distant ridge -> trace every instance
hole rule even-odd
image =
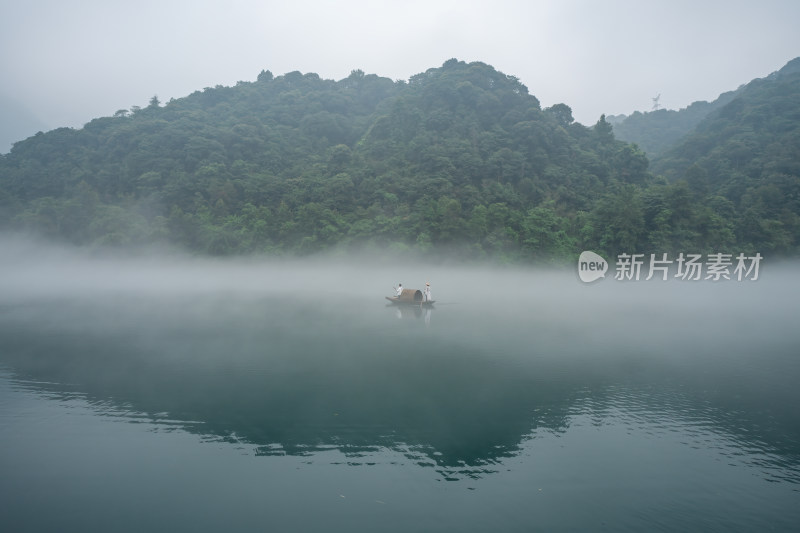
[[[735,96],[737,91],[732,91],[721,94],[714,102],[698,101],[693,103],[687,107],[677,111],[673,110],[661,109],[643,113],[638,111],[628,116],[622,116],[612,117],[615,135],[621,140],[628,142],[635,143],[652,158],[657,157],[676,144],[680,139],[688,134],[708,115],[731,101]]]
[[[672,110],[662,109],[646,112],[637,111],[630,115],[620,115],[608,117],[613,126],[616,137],[627,142],[636,143],[651,159],[657,158],[676,145],[684,137],[688,135],[709,115],[732,101],[746,85],[742,85],[737,89],[720,94],[713,102],[697,101],[680,110]],[[782,68],[763,78],[767,80],[773,79],[800,71],[800,56],[790,61]]]
[[[0,127],[0,154],[8,153],[14,143],[33,135],[38,131],[42,131],[47,129],[44,123],[35,116],[32,112],[15,102],[0,95]]]

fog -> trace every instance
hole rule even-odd
[[[796,316],[800,308],[796,262],[763,262],[759,280],[687,281],[615,281],[613,269],[601,280],[588,284],[580,282],[574,267],[560,269],[529,266],[466,265],[438,258],[436,263],[390,260],[374,255],[278,259],[266,257],[214,258],[196,257],[165,249],[132,252],[77,249],[13,236],[0,236],[0,294],[7,313],[16,304],[61,300],[90,302],[113,301],[115,305],[135,309],[138,304],[172,298],[186,298],[228,303],[285,298],[337,314],[349,309],[370,310],[363,318],[370,321],[389,304],[383,297],[393,295],[396,284],[421,289],[430,281],[437,316],[457,315],[469,327],[457,330],[459,338],[489,343],[520,328],[545,328],[549,342],[559,343],[561,334],[574,343],[576,334],[587,342],[613,342],[645,350],[662,342],[683,346],[719,348],[753,337],[777,340],[795,337]]]
[[[512,267],[390,261],[372,256],[281,259],[258,257],[217,259],[194,257],[167,250],[131,253],[86,251],[4,236],[0,245],[0,307],[4,321],[36,318],[25,313],[43,313],[54,328],[125,327],[142,329],[141,334],[169,323],[213,323],[228,314],[252,321],[262,309],[313,310],[320,321],[338,325],[355,335],[369,333],[408,336],[411,344],[433,338],[486,351],[488,357],[551,358],[599,366],[599,372],[610,357],[664,364],[719,364],[714,373],[723,373],[736,364],[752,364],[757,375],[757,359],[774,348],[800,347],[796,318],[800,310],[796,263],[763,263],[758,281],[616,281],[610,271],[606,278],[587,285],[579,281],[575,268],[550,269],[527,266]],[[435,305],[430,311],[392,307],[385,299],[399,282],[406,288],[421,288],[430,281]],[[81,305],[84,311],[66,317],[53,312],[55,303]],[[81,324],[86,310],[94,310],[94,323]],[[743,356],[728,359],[731,349]],[[294,326],[300,330],[305,326],[300,318]]]
[[[555,269],[390,261],[372,256],[281,259],[262,257],[211,259],[162,250],[128,252],[88,251],[4,235],[0,244],[0,369],[25,386],[66,399],[77,393],[105,414],[142,417],[203,435],[252,444],[258,454],[303,454],[335,447],[347,455],[384,446],[437,465],[444,478],[458,477],[457,468],[470,467],[469,476],[484,476],[486,463],[519,453],[527,436],[542,431],[565,433],[577,415],[588,413],[599,422],[623,411],[666,427],[701,427],[779,457],[767,465],[768,477],[800,479],[800,470],[792,447],[798,432],[796,377],[800,374],[796,263],[763,264],[757,282],[617,281],[611,276],[590,284],[581,283],[575,268]],[[433,309],[395,307],[385,300],[396,284],[420,289],[430,281],[435,302]],[[688,443],[706,436],[691,428]]]

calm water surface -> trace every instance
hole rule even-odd
[[[4,256],[0,325],[0,519],[4,531],[218,531],[222,530],[429,531],[544,530],[791,531],[800,523],[800,346],[798,284],[790,267],[764,268],[758,282],[601,282],[585,287],[572,272],[346,264],[337,261],[282,264],[260,261],[242,263],[173,259],[83,259],[65,252],[25,253]],[[388,308],[383,298],[397,282],[420,287],[431,280],[437,305],[432,311]]]

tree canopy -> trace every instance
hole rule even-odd
[[[640,148],[617,139],[611,123],[603,116],[590,128],[574,121],[570,107],[561,103],[545,109],[520,81],[483,63],[452,60],[400,82],[355,70],[341,81],[326,80],[313,73],[292,72],[277,76],[264,69],[254,81],[210,88],[162,104],[155,95],[147,106],[92,120],[80,130],[61,128],[16,143],[10,153],[0,157],[0,229],[24,230],[82,245],[173,243],[199,253],[219,255],[249,253],[304,254],[333,249],[372,249],[434,253],[445,250],[467,257],[546,261],[572,258],[585,248],[607,253],[631,252],[714,251],[765,246],[775,253],[796,253],[798,229],[798,122],[797,79],[765,80],[766,85],[739,103],[739,96],[721,109],[718,116],[727,121],[725,148],[719,148],[714,126],[697,127],[705,134],[658,162],[665,178],[651,174],[649,160]],[[731,134],[734,123],[750,129]]]

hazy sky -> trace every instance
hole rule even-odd
[[[145,105],[154,94],[163,102],[206,87],[254,80],[263,68],[278,75],[297,70],[339,81],[354,69],[403,80],[454,57],[466,61],[481,61],[520,79],[545,107],[562,102],[572,107],[575,119],[591,125],[602,115],[650,110],[653,97],[661,93],[661,106],[676,110],[697,100],[714,100],[720,93],[777,70],[800,53],[800,3],[795,0],[677,0],[657,2],[627,0],[491,1],[465,0],[337,1],[201,0],[0,0],[0,99],[16,113],[27,112],[47,129],[62,126],[80,127],[93,118],[112,115],[116,110]]]

